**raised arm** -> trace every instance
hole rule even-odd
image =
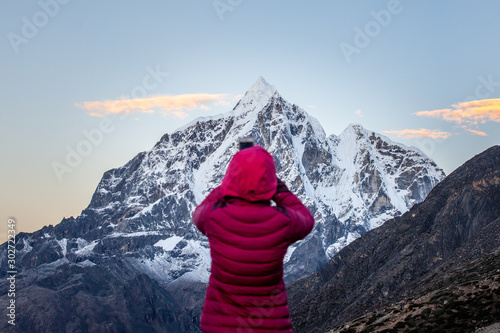
[[[206,236],[205,228],[205,224],[207,215],[211,210],[213,206],[220,198],[219,187],[215,187],[217,188],[213,189],[200,205],[198,205],[193,213],[192,218],[194,223],[199,230]]]
[[[278,207],[284,207],[285,213],[289,215],[291,220],[291,234],[290,232],[291,242],[294,242],[304,238],[309,234],[314,226],[314,219],[307,207],[305,207],[298,197],[288,190],[287,186],[279,179],[276,193],[273,198],[274,201]]]

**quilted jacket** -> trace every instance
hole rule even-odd
[[[212,261],[210,278],[201,318],[201,330],[207,333],[239,332],[243,333],[292,332],[285,286],[283,278],[283,260],[289,245],[305,237],[314,227],[314,219],[310,212],[292,192],[277,177],[272,156],[259,145],[239,151],[233,156],[221,185],[212,191],[193,213],[193,220],[198,229],[208,237]]]

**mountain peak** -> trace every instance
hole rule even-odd
[[[273,97],[278,93],[276,88],[268,83],[262,76],[259,76],[256,81],[248,90],[242,98],[237,104],[233,110],[237,112],[233,113],[236,115],[247,114],[248,111],[258,111],[262,110]]]
[[[353,131],[358,134],[360,134],[365,130],[363,126],[361,124],[357,123],[350,123],[346,129],[348,131]]]
[[[352,128],[357,130],[361,130],[364,129],[362,125],[359,123],[350,123],[348,126],[348,128]]]
[[[363,137],[366,131],[361,124],[357,123],[350,123],[339,136],[345,138],[349,137],[356,138],[360,139],[359,138]]]
[[[258,76],[257,80],[256,81],[251,87],[249,90],[249,91],[253,91],[266,90],[270,88],[275,88],[267,82],[262,76]]]
[[[274,86],[269,84],[262,76],[258,76],[258,77],[255,83],[251,86],[247,92],[247,94],[249,93],[253,93],[264,94],[270,97],[277,91],[275,87]]]

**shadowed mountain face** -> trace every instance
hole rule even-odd
[[[380,227],[372,230],[343,249],[316,273],[291,285],[288,292],[295,332],[324,332],[335,327],[339,327],[357,317],[370,313],[342,330],[346,332],[372,331],[378,327],[369,325],[377,322],[379,327],[394,328],[398,321],[390,323],[391,317],[400,316],[402,309],[391,308],[390,304],[400,304],[404,309],[429,308],[425,314],[414,312],[411,317],[403,316],[396,329],[449,329],[471,325],[486,325],[500,320],[498,305],[499,284],[500,216],[500,146],[494,146],[465,163],[436,186],[422,203],[416,205],[403,215],[388,221]],[[492,312],[473,312],[474,305],[467,307],[466,300],[476,298],[476,306],[488,307]],[[468,283],[470,289],[481,288],[482,293],[488,295],[489,303],[482,303],[480,293],[462,292]],[[431,302],[432,296],[446,304],[452,300],[466,303],[462,304],[453,303],[458,307],[440,307]],[[451,325],[438,318],[443,313],[454,320]],[[467,318],[471,318],[469,325],[464,324]],[[465,312],[457,316],[460,311]]]
[[[318,121],[297,106],[289,103],[264,78],[259,78],[229,113],[198,119],[171,133],[165,134],[151,150],[140,153],[125,165],[105,172],[88,206],[79,217],[65,219],[55,226],[49,226],[33,233],[18,235],[16,249],[18,311],[25,314],[16,327],[22,331],[75,332],[79,330],[117,332],[125,331],[196,332],[210,269],[210,254],[207,239],[192,225],[191,216],[194,209],[212,189],[219,185],[231,158],[237,150],[237,138],[251,136],[271,153],[275,160],[278,175],[312,212],[316,223],[314,230],[306,239],[291,246],[285,258],[285,281],[289,283],[316,271],[344,246],[386,220],[403,213],[422,200],[444,176],[442,170],[419,150],[396,143],[359,125],[350,125],[338,136],[327,136]],[[5,267],[7,255],[6,243],[0,249],[0,264]],[[0,271],[0,288],[6,288],[5,271]],[[8,296],[1,295],[0,306],[7,306]],[[0,331],[7,326],[6,322],[0,322]]]

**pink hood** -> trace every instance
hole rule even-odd
[[[276,192],[277,184],[277,179],[274,161],[271,155],[265,149],[260,146],[253,147],[244,149],[235,154],[230,162],[224,178],[220,187],[222,196],[229,196],[238,197],[250,201],[270,200]]]

